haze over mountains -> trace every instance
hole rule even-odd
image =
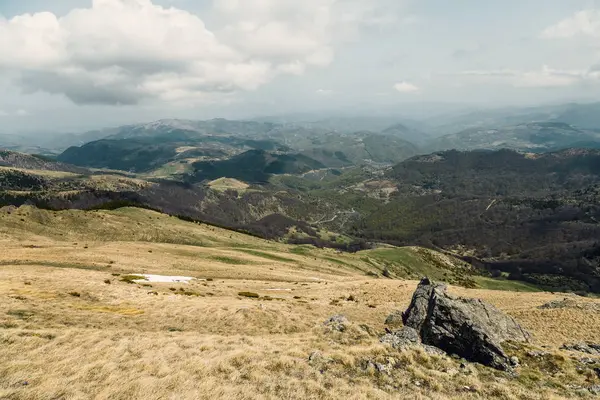
[[[136,205],[292,243],[309,243],[354,251],[381,242],[397,245],[418,245],[454,253],[476,264],[485,273],[500,271],[511,278],[555,290],[600,292],[600,272],[597,241],[600,212],[597,207],[600,168],[600,130],[593,128],[594,114],[599,105],[570,105],[547,109],[501,110],[445,119],[429,130],[426,122],[403,121],[387,125],[388,119],[367,118],[362,125],[358,116],[347,120],[335,118],[308,123],[304,122],[233,121],[219,118],[205,121],[165,120],[96,131],[68,138],[95,138],[87,143],[33,157],[6,152],[2,160],[3,204],[32,204],[53,209],[113,208],[125,205]],[[458,125],[471,127],[452,134],[442,134],[444,129]],[[350,129],[355,122],[357,126],[387,126],[377,131]]]
[[[600,2],[593,0],[437,1],[433,0],[0,0],[0,400],[298,399],[503,400],[593,399],[600,394]]]

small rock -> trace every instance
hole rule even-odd
[[[314,351],[309,355],[308,360],[310,365],[311,364],[317,363],[323,360],[323,356],[321,352],[319,351]]]
[[[541,351],[529,351],[525,354],[528,356],[534,358],[541,358],[546,356],[550,354],[549,352]]]
[[[340,332],[344,332],[347,328],[349,324],[349,323],[348,319],[343,315],[339,314],[331,317],[324,323],[325,325],[326,326],[332,329]]]
[[[361,369],[367,372],[374,372],[376,369],[375,365],[372,361],[367,359],[364,359],[360,361],[359,365]]]
[[[519,366],[520,362],[520,361],[517,356],[513,356],[509,359],[511,366],[515,367]]]
[[[594,395],[600,395],[600,385],[594,385],[590,387],[589,386],[588,391]]]
[[[386,318],[385,323],[387,325],[401,327],[399,326],[403,326],[403,319],[402,315],[403,315],[402,311],[398,310],[395,310]]]
[[[389,373],[391,368],[390,365],[379,363],[374,363],[375,368],[377,372],[382,373]]]
[[[376,334],[376,332],[369,326],[365,324],[361,324],[360,326],[359,324],[359,328],[369,335],[370,336],[375,336]]]
[[[584,358],[579,358],[578,361],[583,364],[588,364],[588,365],[592,364],[596,364],[597,360],[594,359],[590,357],[582,357]]]

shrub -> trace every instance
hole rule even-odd
[[[258,298],[260,297],[259,294],[256,293],[243,291],[244,292],[239,292],[238,295],[242,297],[254,298]]]
[[[143,276],[135,275],[125,275],[121,277],[121,281],[129,284],[133,284],[137,283],[134,281],[139,280],[143,280],[144,278]]]

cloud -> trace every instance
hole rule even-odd
[[[317,91],[316,89],[316,94],[324,96],[327,96],[333,94],[333,90],[329,89],[318,89]]]
[[[18,116],[27,116],[31,114],[27,111],[28,110],[23,109],[20,109],[16,111],[15,115]]]
[[[5,110],[0,109],[0,117],[4,117],[9,115],[8,112],[4,111]]]
[[[419,87],[411,83],[405,81],[397,83],[394,85],[394,89],[401,93],[417,93],[421,90],[420,89]]]
[[[303,75],[308,69],[327,66],[334,60],[334,44],[361,28],[361,17],[370,24],[388,22],[377,19],[385,16],[386,10],[367,5],[359,0],[215,0],[211,15],[217,23],[214,30],[209,30],[199,16],[175,7],[165,8],[155,4],[150,0],[94,0],[89,8],[74,9],[62,17],[47,12],[20,15],[8,20],[0,19],[0,73],[7,72],[18,76],[17,83],[26,93],[42,92],[65,95],[77,104],[135,104],[145,100],[212,102],[236,92],[254,90],[281,74]]]
[[[559,70],[544,66],[541,70],[527,71],[521,71],[508,69],[496,70],[474,70],[462,72],[461,76],[468,77],[484,83],[495,82],[499,82],[509,84],[515,87],[526,88],[547,88],[566,87],[584,83],[600,83],[600,71],[596,71],[592,68],[585,70]]]
[[[547,28],[542,32],[541,37],[550,39],[559,38],[570,38],[578,36],[583,36],[600,37],[600,10],[585,10],[576,13],[572,16],[561,21]]]

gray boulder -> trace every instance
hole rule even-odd
[[[339,314],[331,317],[325,321],[324,325],[329,328],[336,331],[343,332],[347,329],[349,325],[349,321],[348,320],[344,315]]]
[[[507,370],[511,368],[511,362],[509,357],[502,348],[501,344],[506,341],[528,342],[530,336],[514,319],[504,314],[493,306],[477,299],[469,299],[450,296],[445,285],[432,282],[428,278],[424,278],[420,283],[414,293],[410,306],[403,314],[404,325],[417,331],[423,344],[437,347],[449,354],[455,354],[471,361],[480,363],[501,370]]]

